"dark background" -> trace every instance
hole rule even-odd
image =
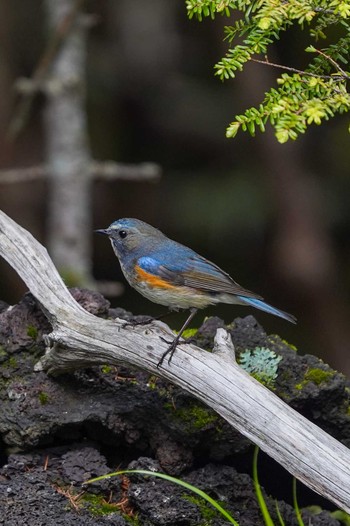
[[[338,117],[320,127],[313,127],[296,142],[279,146],[271,131],[253,138],[241,132],[233,141],[225,138],[225,128],[236,114],[262,100],[264,92],[273,84],[278,71],[253,63],[233,80],[223,83],[214,75],[213,65],[224,55],[223,26],[230,22],[222,17],[201,22],[187,19],[185,3],[173,0],[100,0],[87,2],[87,11],[94,15],[95,25],[90,29],[87,68],[87,110],[91,151],[95,160],[111,159],[129,163],[151,161],[161,164],[163,175],[160,183],[95,182],[93,199],[94,228],[103,228],[119,217],[137,217],[157,226],[171,237],[191,247],[218,264],[243,286],[264,296],[268,302],[299,317],[297,326],[257,311],[253,312],[268,332],[276,332],[298,347],[300,352],[316,354],[338,369],[350,374],[349,332],[349,247],[350,214],[348,205],[350,148],[347,116]],[[42,126],[43,95],[36,97],[29,124],[14,144],[6,141],[5,134],[17,100],[13,87],[17,78],[31,75],[43,51],[46,40],[44,5],[40,0],[1,0],[0,8],[0,168],[13,168],[34,165],[45,161],[45,138]],[[0,185],[0,207],[46,245],[47,189],[44,181]],[[309,57],[302,52],[308,42],[306,33],[293,29],[271,51],[270,60],[302,68]],[[120,268],[106,239],[94,239],[94,274],[96,278],[123,280]],[[0,270],[0,298],[11,303],[18,301],[25,288],[11,269],[1,261]],[[149,302],[127,286],[123,296],[112,300],[113,305],[120,305],[136,313],[159,314],[163,308]],[[229,322],[235,317],[251,313],[251,309],[231,306],[206,309],[200,316],[219,315]],[[182,318],[168,322],[179,328]]]

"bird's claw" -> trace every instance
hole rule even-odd
[[[170,354],[169,358],[168,359],[168,364],[170,364],[173,356],[177,347],[177,346],[180,342],[178,337],[177,337],[171,342],[167,341],[166,339],[161,336],[160,335],[161,340],[168,344],[170,344],[169,345],[168,349],[164,352],[160,360],[157,365],[158,369],[162,364],[167,355]],[[183,341],[181,343],[182,344],[190,343],[191,342]]]
[[[169,358],[168,359],[168,363],[170,366],[171,361],[177,346],[178,342],[176,339],[170,344],[170,345],[166,351],[163,354],[160,360],[157,365],[157,368],[159,368],[162,364],[167,355],[170,354]],[[161,337],[161,339],[167,343],[170,343],[165,340],[165,339]]]
[[[146,325],[150,324],[153,320],[152,316],[151,318],[150,316],[149,319],[143,320],[142,321],[136,320],[129,320],[124,322],[126,323],[123,323],[122,328],[133,327]]]
[[[167,341],[164,337],[160,336],[159,336],[161,340],[169,345],[172,345],[173,342],[171,342]]]

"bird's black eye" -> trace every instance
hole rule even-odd
[[[127,234],[128,233],[124,230],[120,230],[119,233],[120,238],[122,238],[122,239],[126,238]]]

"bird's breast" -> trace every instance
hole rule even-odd
[[[201,291],[199,291],[191,287],[175,285],[164,279],[148,272],[136,265],[132,277],[127,278],[131,286],[137,290],[141,294],[151,301],[175,309],[187,309],[192,307],[203,308],[211,304],[216,303],[215,298]]]

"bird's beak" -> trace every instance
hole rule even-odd
[[[94,232],[102,235],[107,235],[108,237],[109,233],[109,229],[97,229],[99,230],[94,230]]]

